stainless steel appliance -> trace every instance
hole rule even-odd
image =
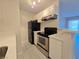
[[[48,51],[48,44],[49,38],[42,36],[39,35],[38,38],[38,43],[36,44],[38,44],[44,49],[47,51]]]
[[[42,36],[38,35],[38,43],[37,44],[40,51],[47,57],[49,57],[49,52],[48,54],[49,50],[49,38]]]
[[[38,35],[38,39],[37,46],[42,53],[47,57],[49,57],[49,36],[48,38],[49,35],[57,33],[57,28],[52,28],[46,27],[44,30],[44,32],[39,32]]]

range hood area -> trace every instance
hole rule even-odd
[[[41,20],[44,21],[54,20],[57,19],[57,15],[55,14],[53,15],[49,15],[44,17],[43,16]]]

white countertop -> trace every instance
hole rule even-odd
[[[52,34],[54,35],[49,35],[49,39],[52,38],[53,38],[63,41],[63,39],[62,34]]]
[[[4,33],[0,33],[0,47],[4,46],[8,46],[7,55],[6,53],[5,59],[16,59],[16,35],[14,34]]]
[[[60,30],[60,32],[59,30],[57,34],[49,35],[49,38],[56,38],[56,39],[64,41],[64,38],[68,38],[69,35],[72,36],[74,35],[75,31],[64,30]]]
[[[34,33],[43,32],[41,31],[34,31]]]

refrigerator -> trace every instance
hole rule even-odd
[[[32,21],[29,21],[28,24],[28,41],[32,44],[34,44],[34,31],[39,31],[40,29],[40,23],[36,20]]]

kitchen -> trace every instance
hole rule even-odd
[[[79,15],[78,10],[79,12],[78,3],[79,1],[75,0],[76,1],[68,0],[59,0],[61,1],[55,0],[9,0],[3,1],[1,0],[0,3],[0,34],[0,46],[3,47],[8,47],[7,50],[6,54],[5,59],[45,59],[49,58],[54,59],[79,59],[78,54],[79,54],[78,50],[79,48],[78,44],[79,32],[78,34],[79,26],[79,19],[78,21],[79,16],[77,15]],[[30,34],[31,39],[32,39],[32,35],[33,33],[34,44],[30,44],[29,39],[29,32],[31,32],[30,28],[30,24],[28,27],[28,22],[33,21],[35,21],[36,19],[39,24],[41,25],[36,27],[40,27],[40,29],[32,32],[32,34]],[[42,34],[42,32],[45,37],[44,38],[39,35]],[[42,39],[46,39],[46,41],[40,41],[41,37]],[[43,43],[47,42],[45,46],[40,44],[41,43],[45,44]],[[42,50],[39,46],[37,45],[41,45],[42,46]],[[47,52],[43,49],[47,49],[48,52]],[[0,52],[0,59],[2,54]],[[74,48],[76,49],[74,52]],[[36,26],[35,24],[34,26]],[[4,58],[3,56],[2,58]],[[37,40],[38,39],[40,40]]]

